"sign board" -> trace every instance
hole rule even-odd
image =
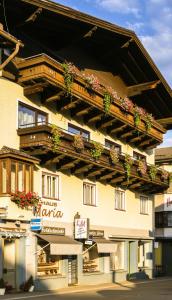
[[[104,236],[104,230],[89,230],[89,236],[92,237],[96,237],[103,238]]]
[[[75,239],[87,239],[88,237],[88,219],[86,218],[78,218],[80,219],[75,219]]]
[[[61,203],[60,205],[59,201],[53,200],[41,200],[40,203],[41,205],[38,207],[37,208],[35,212],[35,217],[42,218],[44,220],[52,220],[50,221],[61,219],[63,217],[63,213],[60,207],[61,207]]]
[[[159,248],[159,243],[158,242],[154,242],[154,248],[157,249]]]
[[[90,245],[90,247],[93,243],[93,241],[91,240],[86,240],[85,243],[85,245]]]
[[[30,227],[32,231],[40,231],[42,227],[41,221],[43,220],[40,218],[33,218],[32,220],[31,218]]]
[[[63,236],[65,235],[65,228],[55,227],[42,226],[41,233],[44,234],[53,234]]]

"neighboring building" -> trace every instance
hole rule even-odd
[[[155,193],[161,193],[168,188],[168,180],[162,180],[163,173],[159,171],[154,175],[154,148],[162,142],[165,129],[155,120],[168,117],[172,109],[171,90],[135,34],[131,31],[46,0],[5,0],[5,10],[10,34],[0,29],[1,47],[0,108],[0,126],[1,130],[0,147],[0,241],[2,250],[0,254],[0,277],[16,288],[32,274],[37,289],[55,289],[73,284],[91,284],[123,281],[130,278],[152,277],[154,228],[153,213],[153,201]],[[41,199],[36,209],[26,205],[32,200],[37,201],[32,192],[38,193]],[[66,61],[71,61],[76,65],[61,65]],[[5,24],[2,11],[0,22]],[[69,69],[64,74],[64,67]],[[75,78],[70,83],[72,74]]]
[[[155,200],[155,225],[156,229],[155,234],[156,239],[155,246],[155,263],[156,275],[163,275],[172,276],[172,183],[170,182],[169,188],[161,194],[156,195]],[[156,149],[155,156],[155,160],[156,164],[165,170],[171,173],[172,171],[172,147],[168,147],[164,148],[160,148]]]

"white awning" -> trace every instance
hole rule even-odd
[[[50,244],[50,254],[53,255],[75,255],[82,254],[82,243],[79,242],[67,236],[48,235],[38,234],[36,235]]]
[[[112,242],[104,238],[95,238],[93,239],[94,241],[97,245],[98,253],[111,253],[115,252],[115,243]]]

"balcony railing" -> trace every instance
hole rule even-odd
[[[148,149],[153,148],[158,144],[162,143],[165,130],[160,124],[153,120],[152,125],[149,131],[146,128],[146,123],[144,117],[142,117],[139,124],[136,129],[135,122],[135,118],[133,110],[131,110],[126,113],[122,108],[119,100],[115,99],[111,105],[108,114],[105,114],[103,101],[104,97],[103,92],[94,91],[94,93],[90,93],[88,89],[85,87],[85,83],[81,76],[76,76],[71,87],[71,91],[72,97],[67,97],[65,91],[64,72],[61,64],[44,54],[28,58],[18,63],[19,75],[18,83],[24,87],[25,96],[36,93],[42,93],[43,98],[43,91],[47,90],[49,96],[44,97],[43,101],[47,104],[53,101],[57,102],[57,107],[58,111],[70,110],[72,117],[82,117],[85,123],[89,125],[93,124],[100,130],[105,130],[110,135],[118,138],[141,149]]]
[[[20,147],[31,155],[39,157],[45,165],[56,164],[58,170],[70,170],[72,174],[78,175],[82,173],[85,177],[94,178],[97,180],[102,181],[108,184],[121,186],[122,188],[136,189],[141,192],[148,193],[154,193],[162,191],[168,188],[168,178],[164,179],[162,171],[158,168],[155,178],[151,180],[150,171],[151,166],[147,164],[147,174],[141,175],[138,169],[138,161],[131,158],[132,161],[130,177],[128,179],[125,165],[126,154],[122,153],[119,154],[118,161],[114,164],[110,157],[110,150],[103,145],[101,145],[103,150],[99,158],[95,159],[92,154],[93,145],[94,141],[83,139],[84,143],[84,148],[79,152],[74,145],[74,135],[60,128],[60,143],[54,152],[54,144],[52,136],[52,128],[51,124],[45,124],[38,126],[31,126],[35,124],[29,124],[24,128],[18,128],[18,134],[20,137]]]

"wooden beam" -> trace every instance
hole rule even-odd
[[[93,169],[89,171],[86,173],[85,174],[86,177],[93,177],[97,175],[101,174],[101,172],[105,169],[103,168],[99,169],[101,168],[97,169]]]
[[[140,135],[139,135],[135,137],[134,136],[131,140],[130,138],[130,141],[132,143],[142,139],[145,135],[146,134],[142,134]]]
[[[117,183],[123,181],[124,177],[125,178],[124,174],[123,176],[116,177],[110,180],[109,183]]]
[[[96,32],[98,27],[97,26],[93,26],[86,34],[84,34],[83,38],[88,38],[92,37],[92,35]]]
[[[160,80],[156,80],[154,81],[143,83],[138,84],[131,86],[127,87],[127,96],[130,97],[138,95],[147,90],[155,89],[156,88],[159,83],[160,85]]]
[[[145,140],[144,140],[140,143],[137,144],[138,147],[142,147],[150,144],[150,143],[152,139],[147,139]]]
[[[51,164],[61,162],[59,161],[65,157],[65,155],[64,154],[60,154],[60,155],[54,157],[47,160],[44,164],[46,166]]]
[[[34,12],[34,13],[31,14],[24,22],[26,23],[33,22],[37,19],[38,15],[40,15],[42,13],[43,9],[41,7],[37,8]],[[21,24],[20,24],[16,27],[21,26]]]
[[[77,104],[80,100],[77,99],[75,100],[74,101],[69,98],[65,98],[61,100],[58,101],[60,102],[57,102],[56,106],[58,111],[64,110],[68,108],[70,104],[75,103],[76,106],[76,102]]]
[[[132,38],[130,39],[125,43],[121,46],[121,49],[125,48],[129,48],[128,47],[130,44],[131,43],[135,40]]]
[[[111,118],[103,118],[99,121],[96,123],[96,127],[99,128],[105,128],[111,125],[118,120],[115,119],[110,117]]]
[[[75,166],[75,164],[79,162],[79,159],[73,159],[69,158],[71,159],[65,159],[61,161],[57,164],[57,169],[63,169],[61,170],[65,169],[69,169]]]
[[[105,180],[113,177],[117,172],[114,171],[109,173],[108,171],[108,173],[97,176],[97,179],[100,180]]]
[[[62,90],[60,91],[54,95],[46,99],[45,98],[45,102],[49,103],[50,102],[56,101],[61,99],[61,97],[65,95],[65,92]]]
[[[102,112],[98,111],[95,112],[94,110],[93,112],[91,112],[88,116],[84,118],[85,123],[92,123],[98,120],[100,120],[103,114]]]
[[[71,116],[80,116],[88,113],[90,109],[91,111],[92,107],[85,104],[83,105],[84,104],[80,105],[77,107],[72,109],[71,112]]]
[[[129,188],[134,189],[144,184],[142,183],[144,182],[139,182],[129,185]]]
[[[122,138],[123,139],[133,135],[133,130],[129,130],[123,133],[121,133],[120,138]]]
[[[120,127],[116,127],[109,129],[108,128],[108,133],[113,134],[111,133],[115,133],[115,134],[121,131],[123,131],[123,129],[124,129],[129,125],[124,124],[126,125],[120,125]]]
[[[163,118],[155,120],[158,122],[163,126],[168,129],[172,129],[172,117],[166,117],[168,118]]]
[[[86,164],[81,166],[79,166],[81,167],[77,166],[72,170],[72,173],[77,174],[83,173],[89,170],[89,169],[93,167],[93,164]]]
[[[38,84],[31,85],[24,87],[24,95],[26,96],[38,93],[45,91],[43,90],[49,85],[46,83],[36,83]]]

